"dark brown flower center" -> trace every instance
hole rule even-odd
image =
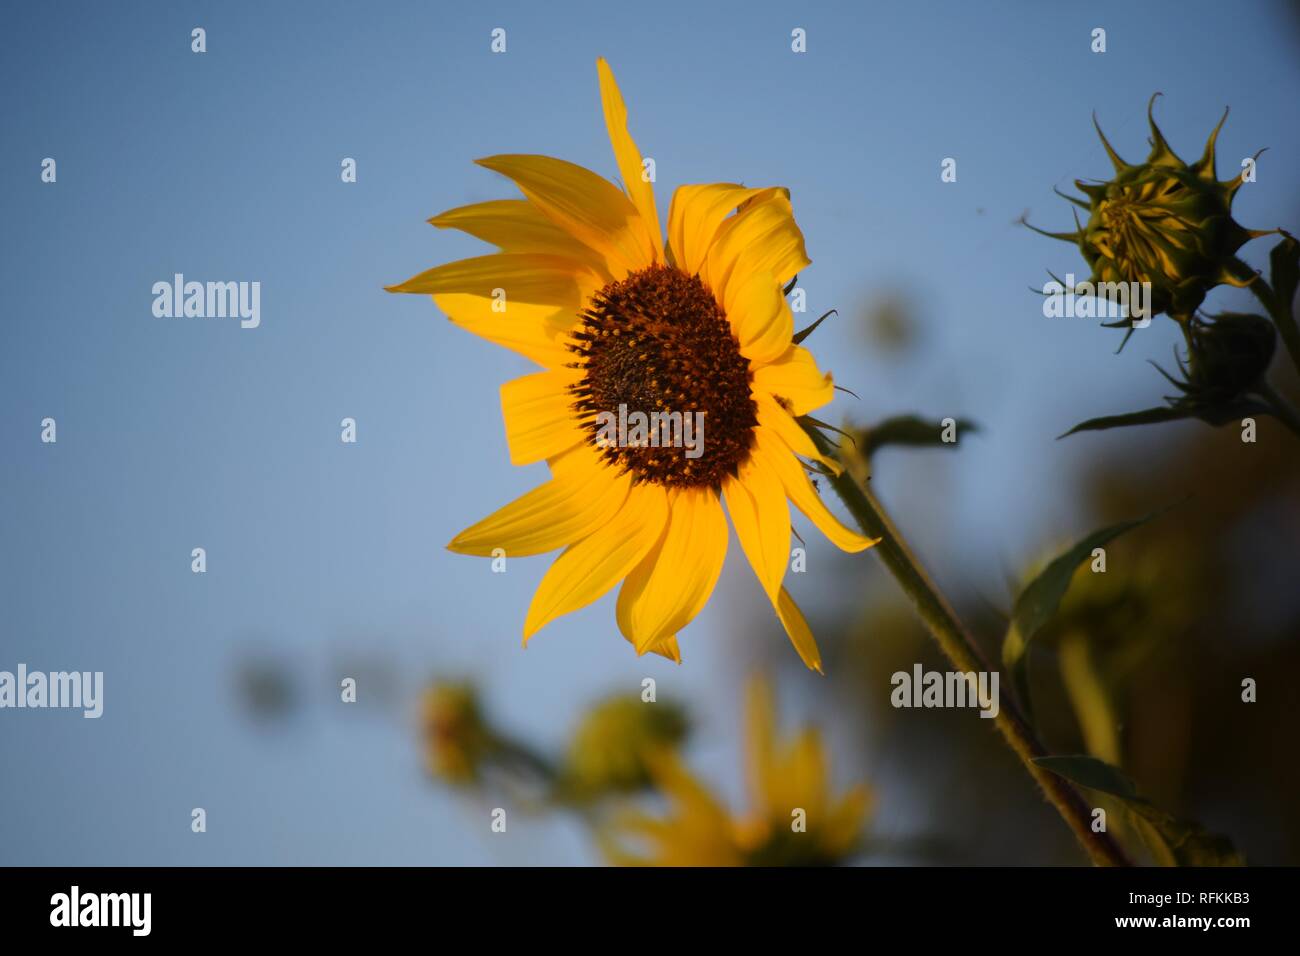
[[[667,266],[655,265],[608,285],[594,295],[569,346],[580,358],[573,365],[586,373],[573,388],[576,408],[593,444],[610,463],[631,472],[637,481],[650,481],[669,486],[719,486],[724,476],[733,475],[750,452],[757,413],[750,392],[750,367],[711,291],[697,278]]]

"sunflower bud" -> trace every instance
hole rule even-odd
[[[1235,253],[1247,240],[1274,232],[1245,229],[1232,219],[1231,204],[1246,171],[1226,183],[1216,179],[1215,142],[1228,112],[1211,133],[1201,158],[1188,166],[1172,150],[1153,119],[1154,94],[1148,106],[1152,151],[1143,164],[1130,164],[1121,159],[1093,119],[1100,139],[1116,171],[1110,181],[1074,183],[1088,199],[1059,194],[1089,213],[1085,224],[1075,213],[1076,232],[1065,233],[1036,232],[1077,244],[1092,271],[1091,283],[1149,283],[1151,314],[1166,313],[1182,323],[1191,317],[1210,290],[1221,283],[1242,287],[1253,281],[1256,275]]]
[[[689,733],[689,724],[684,712],[670,703],[644,703],[638,698],[621,695],[599,702],[587,712],[575,732],[569,748],[565,777],[567,788],[576,798],[587,798],[608,792],[630,792],[650,785],[651,776],[646,760],[647,752],[678,746]]]
[[[485,765],[499,751],[499,742],[484,721],[476,692],[473,687],[461,683],[439,682],[426,689],[423,699],[423,724],[427,760],[431,773],[449,783],[467,785],[477,782]]]
[[[1256,388],[1263,378],[1271,362],[1276,344],[1276,330],[1269,320],[1254,314],[1225,313],[1209,320],[1194,317],[1187,327],[1189,344],[1187,368],[1187,384],[1192,395],[1205,404],[1222,404],[1231,401]]]

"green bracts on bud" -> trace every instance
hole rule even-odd
[[[1274,354],[1277,335],[1272,323],[1261,315],[1225,313],[1210,319],[1193,318],[1187,327],[1188,357],[1184,370],[1187,380],[1179,385],[1187,398],[1203,406],[1214,406],[1231,402],[1256,389],[1263,380]]]
[[[1220,284],[1247,286],[1256,278],[1254,273],[1235,253],[1249,239],[1276,232],[1249,230],[1232,220],[1231,205],[1237,191],[1245,181],[1246,170],[1230,181],[1217,180],[1214,144],[1228,112],[1211,133],[1201,158],[1189,166],[1174,153],[1153,119],[1152,108],[1158,93],[1153,96],[1148,107],[1152,151],[1142,164],[1128,164],[1117,154],[1094,119],[1094,124],[1116,172],[1113,180],[1097,182],[1075,180],[1086,199],[1059,194],[1089,214],[1085,223],[1075,213],[1076,231],[1066,233],[1036,232],[1077,244],[1092,271],[1091,283],[1150,283],[1152,314],[1165,313],[1181,322],[1191,318],[1211,289]]]

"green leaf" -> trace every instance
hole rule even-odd
[[[1125,799],[1137,798],[1137,788],[1133,781],[1117,768],[1089,755],[1037,756],[1034,763],[1077,785]]]
[[[1032,638],[1056,611],[1069,586],[1071,578],[1077,569],[1095,550],[1128,531],[1139,526],[1154,517],[1155,513],[1143,517],[1123,522],[1093,532],[1051,561],[1047,566],[1021,593],[1014,606],[1013,620],[1027,640]]]
[[[1058,437],[1064,438],[1079,432],[1104,430],[1112,428],[1172,421],[1194,417],[1194,411],[1190,409],[1170,406],[1160,406],[1131,413],[1093,418],[1080,423]]]
[[[869,456],[886,445],[897,445],[915,447],[957,447],[964,435],[980,430],[974,422],[964,419],[954,420],[957,442],[943,442],[944,425],[942,421],[927,420],[915,415],[903,415],[886,419],[871,427],[863,430],[860,446],[864,454]]]
[[[1116,767],[1088,755],[1052,756],[1034,758],[1034,763],[1079,786],[1110,795],[1118,800],[1127,817],[1150,851],[1155,862],[1163,866],[1241,866],[1245,862],[1227,837],[1211,833],[1195,822],[1182,820],[1158,808],[1140,796],[1135,783]]]
[[[1010,625],[1002,647],[1002,662],[1009,673],[1018,697],[1027,712],[1031,711],[1028,680],[1028,649],[1035,636],[1056,612],[1078,567],[1091,556],[1094,549],[1105,546],[1110,541],[1153,518],[1153,514],[1104,528],[1089,535],[1055,558],[1022,590],[1013,607]]]

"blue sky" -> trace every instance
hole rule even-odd
[[[1157,116],[1173,148],[1192,159],[1227,103],[1233,111],[1219,141],[1223,178],[1264,145],[1258,181],[1239,194],[1237,220],[1262,229],[1294,221],[1300,175],[1295,18],[1271,3],[1230,18],[1214,3],[956,3],[362,4],[339,3],[41,4],[7,3],[0,21],[0,94],[7,132],[0,146],[0,269],[9,300],[0,328],[0,666],[105,671],[105,716],[95,722],[67,712],[0,712],[0,861],[12,863],[403,863],[580,862],[592,858],[579,832],[564,824],[527,825],[508,845],[491,839],[481,807],[434,788],[423,779],[409,705],[422,678],[435,672],[477,676],[506,721],[556,743],[592,697],[651,677],[693,705],[707,727],[699,753],[720,787],[735,793],[736,674],[727,652],[739,619],[753,641],[785,641],[775,620],[756,629],[738,607],[762,598],[735,546],[716,598],[683,637],[684,666],[635,656],[615,631],[610,599],[549,627],[525,652],[518,645],[523,616],[546,559],[517,560],[504,576],[442,547],[459,529],[542,480],[543,469],[508,465],[496,389],[527,362],[452,328],[423,297],[385,295],[382,286],[479,248],[471,239],[433,230],[423,220],[446,208],[514,193],[472,159],[501,152],[544,152],[616,174],[599,109],[595,57],[609,58],[628,102],[634,138],[656,162],[661,218],[677,183],[720,181],[789,185],[813,264],[802,278],[811,315],[841,310],[809,343],[859,399],[840,398],[830,414],[865,421],[905,411],[975,418],[985,430],[956,456],[883,456],[876,483],[941,579],[1000,594],[1002,570],[1083,529],[1071,496],[1074,472],[1100,445],[1166,441],[1177,431],[1053,440],[1077,419],[1155,404],[1164,390],[1142,359],[1168,360],[1176,332],[1159,321],[1115,357],[1118,336],[1080,319],[1045,320],[1030,286],[1082,263],[1075,251],[1014,225],[1022,213],[1053,229],[1071,222],[1051,187],[1110,172],[1088,118],[1093,109],[1121,155],[1146,155],[1145,102],[1158,89]],[[151,285],[180,271],[191,279],[261,281],[262,326],[153,317]],[[251,654],[290,660],[305,701],[289,727],[258,733],[235,704],[232,673]],[[918,348],[904,354],[873,349],[855,317],[891,291],[907,296],[920,324]],[[339,669],[377,660],[394,671],[396,704],[349,709],[336,700]],[[209,833],[190,834],[190,808],[208,809]],[[343,416],[358,420],[357,445],[338,441]],[[39,443],[43,417],[58,420],[57,445]],[[190,550],[207,549],[208,573],[190,573]],[[507,53],[489,53],[492,28],[507,29]],[[942,158],[957,158],[958,182],[940,183]],[[1091,29],[1107,29],[1107,53],[1089,52]],[[341,158],[357,159],[358,182],[340,182]],[[832,547],[808,534],[813,570]],[[58,183],[40,182],[42,158],[57,159]],[[790,52],[792,28],[807,30],[808,53]],[[190,52],[193,27],[206,28],[208,52]],[[812,571],[801,593],[821,594]],[[1245,250],[1259,266],[1267,245]]]

